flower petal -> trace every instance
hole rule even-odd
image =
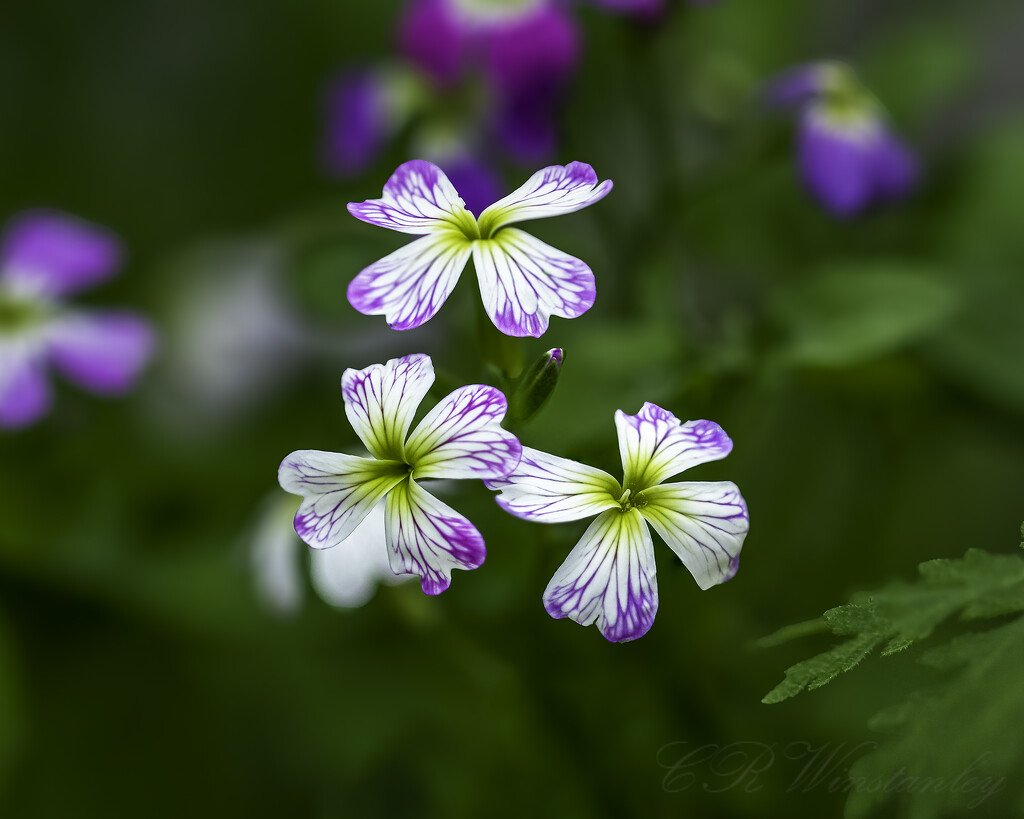
[[[466,209],[463,201],[440,167],[424,160],[411,160],[400,165],[384,186],[382,198],[347,205],[349,212],[361,221],[409,234],[424,235],[452,229],[462,232],[470,228],[475,229],[476,220]]]
[[[388,115],[386,98],[388,91],[383,77],[377,72],[364,69],[346,73],[333,81],[325,96],[324,112],[326,121],[322,154],[325,165],[332,174],[343,177],[355,176],[368,167],[380,153],[394,126]]]
[[[895,135],[884,129],[874,147],[871,158],[871,169],[874,186],[874,197],[880,201],[890,201],[902,198],[915,186],[919,173],[918,160],[914,153]]]
[[[27,339],[0,339],[0,428],[19,428],[32,424],[47,412],[53,399],[45,369],[45,357],[40,346]]]
[[[654,487],[643,492],[648,504],[639,510],[677,555],[691,573],[702,590],[731,579],[737,571],[740,551],[749,527],[749,519],[745,502],[736,485],[731,482],[680,482]]]
[[[404,464],[356,457],[338,453],[306,450],[291,453],[282,463],[279,470],[279,484],[288,492],[302,496],[303,500],[294,519],[295,530],[304,542],[315,548],[328,548],[338,545],[350,535],[378,501],[408,474]]]
[[[407,330],[420,326],[434,316],[453,290],[471,253],[471,245],[464,237],[451,231],[447,231],[439,235],[421,237],[362,270],[350,284],[347,293],[349,301],[356,310],[366,315],[384,315],[389,325],[396,330]]]
[[[402,460],[404,456],[404,443],[415,412],[435,379],[430,357],[424,354],[414,354],[390,360],[384,364],[374,364],[362,370],[347,369],[343,374],[341,383],[347,416],[357,434],[372,455],[379,459]]]
[[[617,509],[604,512],[593,522],[548,584],[543,597],[546,610],[554,618],[567,617],[585,626],[595,623],[603,636],[614,643],[640,638],[651,628],[658,608],[658,595],[655,558],[650,533],[641,515],[634,510],[626,512]]]
[[[872,119],[858,120],[848,123],[834,120],[822,106],[810,106],[801,118],[798,142],[799,163],[802,180],[812,195],[833,215],[841,218],[854,216],[869,205],[873,194],[872,153],[878,138],[878,124]]]
[[[448,395],[427,414],[406,442],[407,462],[414,465],[414,478],[477,478],[482,479],[503,477],[513,470],[519,462],[523,447],[514,435],[501,428],[500,423],[507,411],[507,402],[500,390],[484,385],[471,385],[457,389]]]
[[[274,492],[274,496],[266,502],[257,522],[251,543],[250,564],[259,598],[279,614],[292,614],[298,611],[302,605],[304,586],[299,563],[300,551],[307,551],[296,538],[291,522],[296,510],[295,498],[283,493]]]
[[[624,475],[623,485],[637,491],[654,485],[695,465],[724,458],[732,450],[732,441],[717,423],[705,420],[682,422],[671,413],[648,401],[637,415],[631,416],[619,410],[615,416]]]
[[[485,238],[491,237],[502,226],[531,219],[544,218],[570,213],[584,208],[600,200],[611,191],[613,184],[610,179],[598,184],[598,178],[592,167],[585,163],[574,161],[565,166],[550,166],[535,173],[519,188],[490,206],[482,213],[479,221],[481,234]]]
[[[333,606],[352,608],[362,606],[372,598],[379,583],[393,584],[402,582],[407,576],[396,575],[391,569],[386,545],[384,519],[384,504],[378,503],[346,540],[336,548],[311,551],[311,581],[320,597]]]
[[[67,376],[87,389],[104,394],[120,393],[130,388],[149,359],[155,344],[155,336],[149,323],[133,313],[74,313],[55,321],[48,333],[48,343],[54,363]]]
[[[484,481],[489,489],[502,492],[495,500],[507,512],[523,519],[543,523],[554,523],[579,520],[619,506],[618,497],[622,492],[619,483],[610,475],[596,468],[523,446],[522,457],[516,469],[506,477]]]
[[[25,212],[15,217],[8,223],[0,251],[0,278],[20,291],[51,296],[66,295],[89,287],[111,276],[121,262],[122,250],[120,242],[114,234],[99,226],[58,211],[39,210]]]
[[[392,570],[396,573],[412,573],[420,576],[422,591],[432,596],[447,590],[451,582],[451,570],[456,568],[470,570],[479,567],[485,559],[484,541],[477,529],[464,517],[428,493],[412,480],[407,480],[395,487],[388,495],[386,503],[385,529]]]
[[[576,318],[588,310],[595,301],[596,291],[593,273],[585,263],[546,244],[514,227],[502,231],[493,239],[473,242],[473,257],[485,310],[497,328],[506,335],[540,337],[547,329],[551,314],[566,318]]]

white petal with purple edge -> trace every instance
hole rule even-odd
[[[288,492],[302,496],[303,500],[294,519],[295,530],[301,539],[314,548],[330,548],[338,545],[352,533],[377,502],[408,475],[407,468],[402,464],[314,450],[292,452],[282,463],[279,470],[279,484]]]
[[[527,447],[523,447],[522,458],[514,471],[505,478],[485,481],[487,488],[502,492],[495,501],[510,514],[530,521],[545,523],[555,523],[579,520],[619,506],[620,485],[612,476],[596,468]]]
[[[371,454],[380,459],[402,460],[404,456],[404,442],[416,410],[434,381],[434,373],[430,357],[424,354],[414,354],[387,361],[385,365],[375,364],[361,370],[347,369],[343,374],[341,383],[347,416],[355,431]]]
[[[749,527],[749,519],[745,502],[736,485],[731,482],[681,482],[657,486],[643,492],[648,504],[639,510],[677,555],[691,573],[702,590],[731,579],[737,571],[740,551]]]
[[[450,586],[452,568],[470,570],[479,567],[485,559],[484,541],[477,529],[464,517],[422,489],[415,481],[407,480],[395,487],[386,497],[385,528],[392,569],[395,573],[411,573],[421,577],[421,586],[424,593],[431,595],[440,594]]]
[[[0,428],[20,428],[35,422],[48,411],[53,397],[45,368],[44,349],[36,338],[0,338]]]
[[[547,330],[550,315],[574,319],[593,307],[596,295],[595,281],[591,269],[583,262],[538,240],[519,229],[511,228],[502,231],[493,239],[473,242],[473,256],[484,307],[495,326],[505,335],[540,337]]]
[[[505,476],[515,468],[521,456],[522,446],[513,434],[501,428],[500,423],[508,409],[505,397],[498,389],[484,385],[469,385],[453,391],[429,412],[406,442],[406,459],[414,468],[414,478],[486,479]]]
[[[619,410],[615,416],[624,475],[623,485],[637,489],[652,486],[693,466],[727,457],[732,448],[732,441],[717,423],[705,420],[682,422],[671,413],[648,401],[637,415],[631,416]]]
[[[398,584],[409,577],[396,575],[390,567],[385,537],[384,514],[384,504],[378,503],[345,541],[336,548],[311,551],[311,581],[320,597],[333,606],[351,608],[362,606],[372,598],[379,583]]]
[[[608,194],[614,185],[610,179],[598,184],[598,177],[591,166],[581,162],[572,162],[565,166],[550,166],[534,173],[524,185],[485,209],[479,220],[481,235],[486,238],[492,236],[502,226],[527,220],[562,215],[582,209],[598,201]]]
[[[86,313],[72,313],[53,322],[47,335],[48,346],[55,365],[71,379],[88,389],[99,393],[110,394],[122,392],[130,388],[151,356],[155,342],[154,334],[148,322],[131,313]]]
[[[407,330],[420,326],[434,316],[453,290],[471,254],[471,243],[463,235],[447,230],[437,235],[426,236],[412,242],[363,269],[348,286],[347,295],[350,303],[358,311],[366,315],[384,315],[389,325],[396,330]]]
[[[545,608],[553,618],[567,617],[584,626],[596,623],[602,635],[611,642],[624,642],[641,637],[651,628],[658,608],[656,565],[650,533],[642,517],[635,511],[610,510],[601,514],[590,526],[548,584],[543,596]]]
[[[400,165],[384,186],[382,198],[347,205],[349,212],[361,221],[409,234],[424,235],[447,229],[475,232],[476,220],[466,209],[463,201],[442,170],[432,163],[422,160],[411,160]]]

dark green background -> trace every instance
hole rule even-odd
[[[324,178],[316,164],[319,94],[337,68],[388,56],[397,3],[199,1],[36,0],[0,12],[0,219],[29,206],[59,207],[116,229],[131,250],[123,275],[83,301],[138,306],[162,329],[162,352],[135,395],[113,403],[61,385],[55,412],[33,429],[0,437],[0,817],[652,816],[839,816],[843,795],[792,786],[805,762],[783,757],[790,742],[849,749],[877,739],[866,720],[927,676],[909,657],[872,661],[823,690],[776,706],[759,704],[787,666],[830,644],[827,636],[765,650],[753,642],[937,557],[959,557],[970,547],[1012,552],[1024,510],[1024,229],[1022,10],[1010,0],[867,2],[859,0],[724,0],[718,8],[682,9],[651,31],[581,7],[586,52],[565,112],[559,161],[586,160],[617,186],[601,205],[529,229],[592,265],[599,285],[594,310],[522,345],[530,356],[563,345],[568,360],[555,398],[520,435],[526,444],[618,471],[613,412],[653,400],[684,418],[714,418],[736,441],[732,456],[691,476],[739,483],[753,521],[737,578],[703,593],[662,543],[657,544],[661,609],[649,635],[624,646],[543,612],[541,591],[586,525],[534,526],[501,514],[482,485],[462,483],[448,500],[483,531],[489,558],[438,598],[424,598],[414,584],[382,589],[365,609],[334,611],[310,592],[296,617],[275,616],[257,599],[245,556],[283,455],[300,448],[356,451],[337,387],[342,369],[422,351],[456,384],[489,378],[474,349],[472,275],[428,326],[400,335],[349,308],[343,290],[355,272],[405,240],[354,222],[343,204],[373,196],[406,153],[402,136],[375,167],[345,184]],[[843,224],[829,220],[801,191],[793,170],[791,121],[757,108],[757,83],[788,64],[828,57],[850,60],[924,159],[923,183],[908,203]],[[181,294],[207,277],[224,281],[247,253],[270,255],[287,303],[317,340],[279,363],[284,377],[225,408],[202,399],[179,352],[194,331]],[[728,774],[736,759],[694,766],[694,781],[665,776],[685,749],[737,743],[777,754],[755,779]],[[971,815],[1007,816],[1015,806],[995,797]],[[504,167],[510,189],[535,169]]]

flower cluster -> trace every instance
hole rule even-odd
[[[36,211],[21,214],[9,221],[0,249],[0,427],[17,428],[34,423],[47,412],[53,399],[47,371],[51,365],[80,386],[99,394],[119,394],[130,388],[150,356],[155,338],[149,324],[136,314],[122,311],[92,311],[65,307],[64,298],[91,287],[112,276],[121,262],[121,243],[106,230],[56,211]]]

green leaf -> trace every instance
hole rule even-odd
[[[954,311],[958,301],[956,292],[934,274],[892,263],[877,263],[855,267],[845,266],[829,269],[782,294],[774,305],[777,318],[786,336],[782,351],[783,359],[793,364],[827,367],[841,367],[856,364],[896,350],[937,330]]]

